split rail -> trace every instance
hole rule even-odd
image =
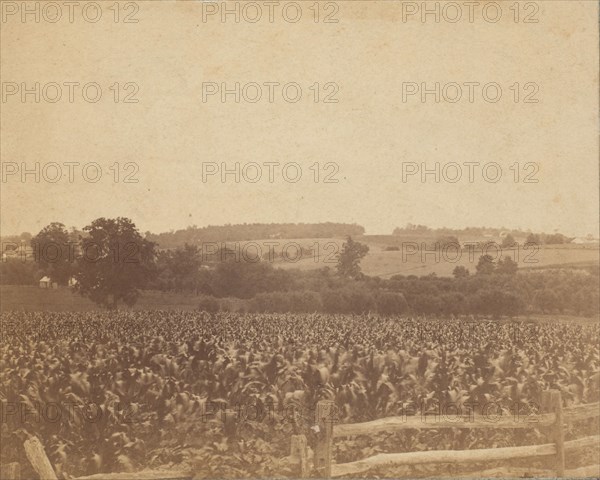
[[[600,477],[600,463],[571,470],[565,470],[565,454],[593,446],[597,452],[600,445],[600,434],[568,441],[564,440],[565,424],[600,417],[600,403],[586,404],[563,409],[560,392],[555,390],[543,391],[541,413],[535,416],[534,421],[516,421],[512,418],[501,418],[493,422],[488,419],[473,419],[463,422],[445,419],[424,419],[420,416],[389,417],[363,423],[349,424],[337,424],[331,420],[334,416],[334,404],[330,401],[319,401],[316,410],[316,423],[319,432],[314,454],[313,476],[321,478],[354,477],[372,469],[406,465],[441,464],[464,465],[470,463],[501,462],[521,458],[552,457],[552,471],[506,467],[477,472],[477,476],[498,476],[509,477],[530,476],[533,472],[536,476],[577,477]],[[510,447],[463,450],[439,450],[381,454],[347,463],[338,464],[333,462],[333,443],[336,439],[361,435],[371,435],[381,432],[397,432],[409,429],[451,429],[538,429],[545,433],[550,442],[544,444]],[[292,437],[291,455],[298,466],[298,476],[309,477],[306,440],[302,434]],[[447,476],[447,467],[439,470],[439,476]]]

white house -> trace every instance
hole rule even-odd
[[[51,288],[51,280],[48,276],[44,276],[44,277],[40,279],[39,284],[40,288]]]

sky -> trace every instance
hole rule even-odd
[[[53,24],[57,11],[41,10],[38,24],[33,13],[23,19],[19,2],[2,2],[1,45],[1,140],[0,227],[2,235],[36,232],[54,220],[80,229],[98,217],[129,216],[142,231],[160,232],[196,226],[262,222],[342,222],[363,224],[369,234],[384,234],[410,222],[434,227],[503,226],[574,235],[598,234],[599,202],[598,56],[597,1],[539,1],[529,10],[509,10],[513,2],[501,2],[501,18],[494,24],[494,2],[480,2],[471,19],[465,7],[454,24],[456,12],[440,9],[440,17],[410,14],[413,2],[366,1],[346,2],[277,2],[271,15],[265,2],[256,2],[263,16],[254,23],[258,10],[240,3],[239,23],[233,14],[221,18],[223,4],[191,1],[122,2],[117,13],[113,1],[99,2],[102,15],[94,24],[95,8],[74,11],[71,23],[67,5],[57,1],[63,16]],[[35,172],[22,177],[24,167]],[[235,84],[241,85],[236,103]],[[223,168],[233,172],[221,177]]]

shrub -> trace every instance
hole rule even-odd
[[[217,313],[220,309],[220,303],[216,298],[208,296],[203,296],[199,302],[198,306],[198,310],[207,312],[212,313]]]
[[[393,314],[400,314],[405,313],[408,309],[408,304],[403,294],[391,292],[381,292],[376,299],[376,305],[378,313],[390,315]]]

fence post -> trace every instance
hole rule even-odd
[[[334,402],[327,400],[322,400],[317,403],[315,423],[319,428],[317,438],[317,442],[314,454],[314,463],[317,477],[324,478],[331,478],[332,451]]]
[[[292,435],[291,440],[291,447],[290,456],[293,460],[298,462],[299,466],[298,465],[299,478],[306,478],[308,473],[308,463],[307,444],[307,440],[305,435]]]
[[[561,393],[557,390],[542,391],[542,413],[554,413],[556,417],[553,425],[549,427],[549,436],[556,446],[556,463],[555,467],[557,477],[564,477],[565,473],[565,463],[564,440],[563,424],[562,405]]]
[[[25,453],[33,468],[42,480],[57,480],[57,477],[48,458],[47,457],[43,446],[38,438],[34,436],[32,436],[24,442]]]

